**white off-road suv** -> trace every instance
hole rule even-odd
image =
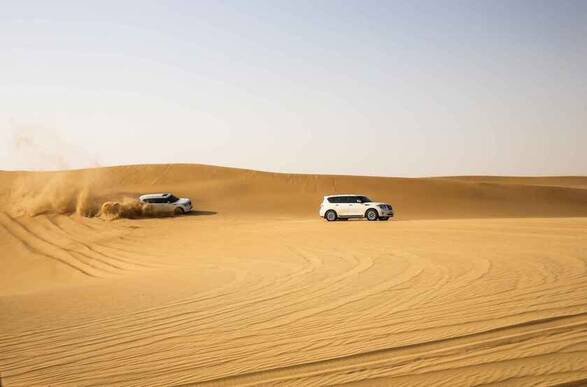
[[[192,211],[192,201],[188,198],[179,198],[170,193],[155,193],[153,194],[147,194],[139,196],[139,200],[144,203],[148,203],[152,204],[154,209],[161,212],[173,213],[177,215],[181,215]]]
[[[392,206],[385,203],[375,202],[363,195],[347,194],[342,195],[333,195],[325,196],[321,204],[319,212],[320,216],[329,221],[334,221],[338,219],[343,220],[351,218],[366,218],[370,221],[383,220],[387,220],[394,215]]]

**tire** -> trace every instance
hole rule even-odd
[[[379,220],[384,221],[385,221],[389,220],[389,217],[385,216],[383,217],[379,217]]]
[[[327,221],[331,222],[337,220],[337,215],[335,211],[333,210],[329,210],[325,213],[324,217]]]
[[[184,210],[180,207],[176,207],[174,211],[174,215],[179,216],[184,214]]]
[[[365,217],[370,221],[376,221],[379,219],[379,215],[376,209],[370,208],[372,209],[367,210],[365,214]]]

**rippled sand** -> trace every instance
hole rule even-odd
[[[60,174],[1,174],[0,241],[0,373],[3,386],[60,385],[255,385],[259,384],[322,385],[353,383],[376,385],[548,385],[587,381],[587,178],[520,179],[490,178],[394,179],[273,174],[199,166],[181,166],[191,173],[186,178],[169,166],[137,166]],[[107,220],[81,216],[78,208],[92,208],[106,199],[164,190],[191,197],[200,212],[179,218]],[[314,216],[322,194],[348,191],[366,193],[395,205],[399,219],[389,222],[354,221],[327,223]],[[54,184],[69,180],[67,187]]]

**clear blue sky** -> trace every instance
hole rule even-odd
[[[99,165],[171,162],[205,163],[275,171],[408,176],[471,174],[527,175],[587,175],[587,1],[485,1],[109,1],[15,1],[3,3],[0,15],[0,169],[72,168]]]

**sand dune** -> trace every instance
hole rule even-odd
[[[59,172],[0,172],[0,375],[3,386],[59,385],[328,385],[345,383],[375,385],[548,385],[587,382],[587,177],[450,177],[417,179],[280,174],[198,165],[146,165]],[[191,197],[199,212],[185,217],[106,220],[99,214],[103,202],[129,200],[141,192],[169,191]],[[394,204],[398,217],[394,222],[355,221],[327,223],[317,218],[316,211],[323,194],[357,191]]]
[[[170,191],[193,198],[200,208],[216,211],[223,215],[246,215],[314,217],[324,194],[359,192],[393,204],[400,219],[420,219],[498,217],[538,217],[587,216],[587,177],[515,177],[393,178],[288,174],[282,174],[200,165],[145,165],[45,173],[5,172],[0,175],[2,181],[0,210],[18,214],[65,213],[96,214],[104,201],[136,197],[139,193],[165,191]]]

